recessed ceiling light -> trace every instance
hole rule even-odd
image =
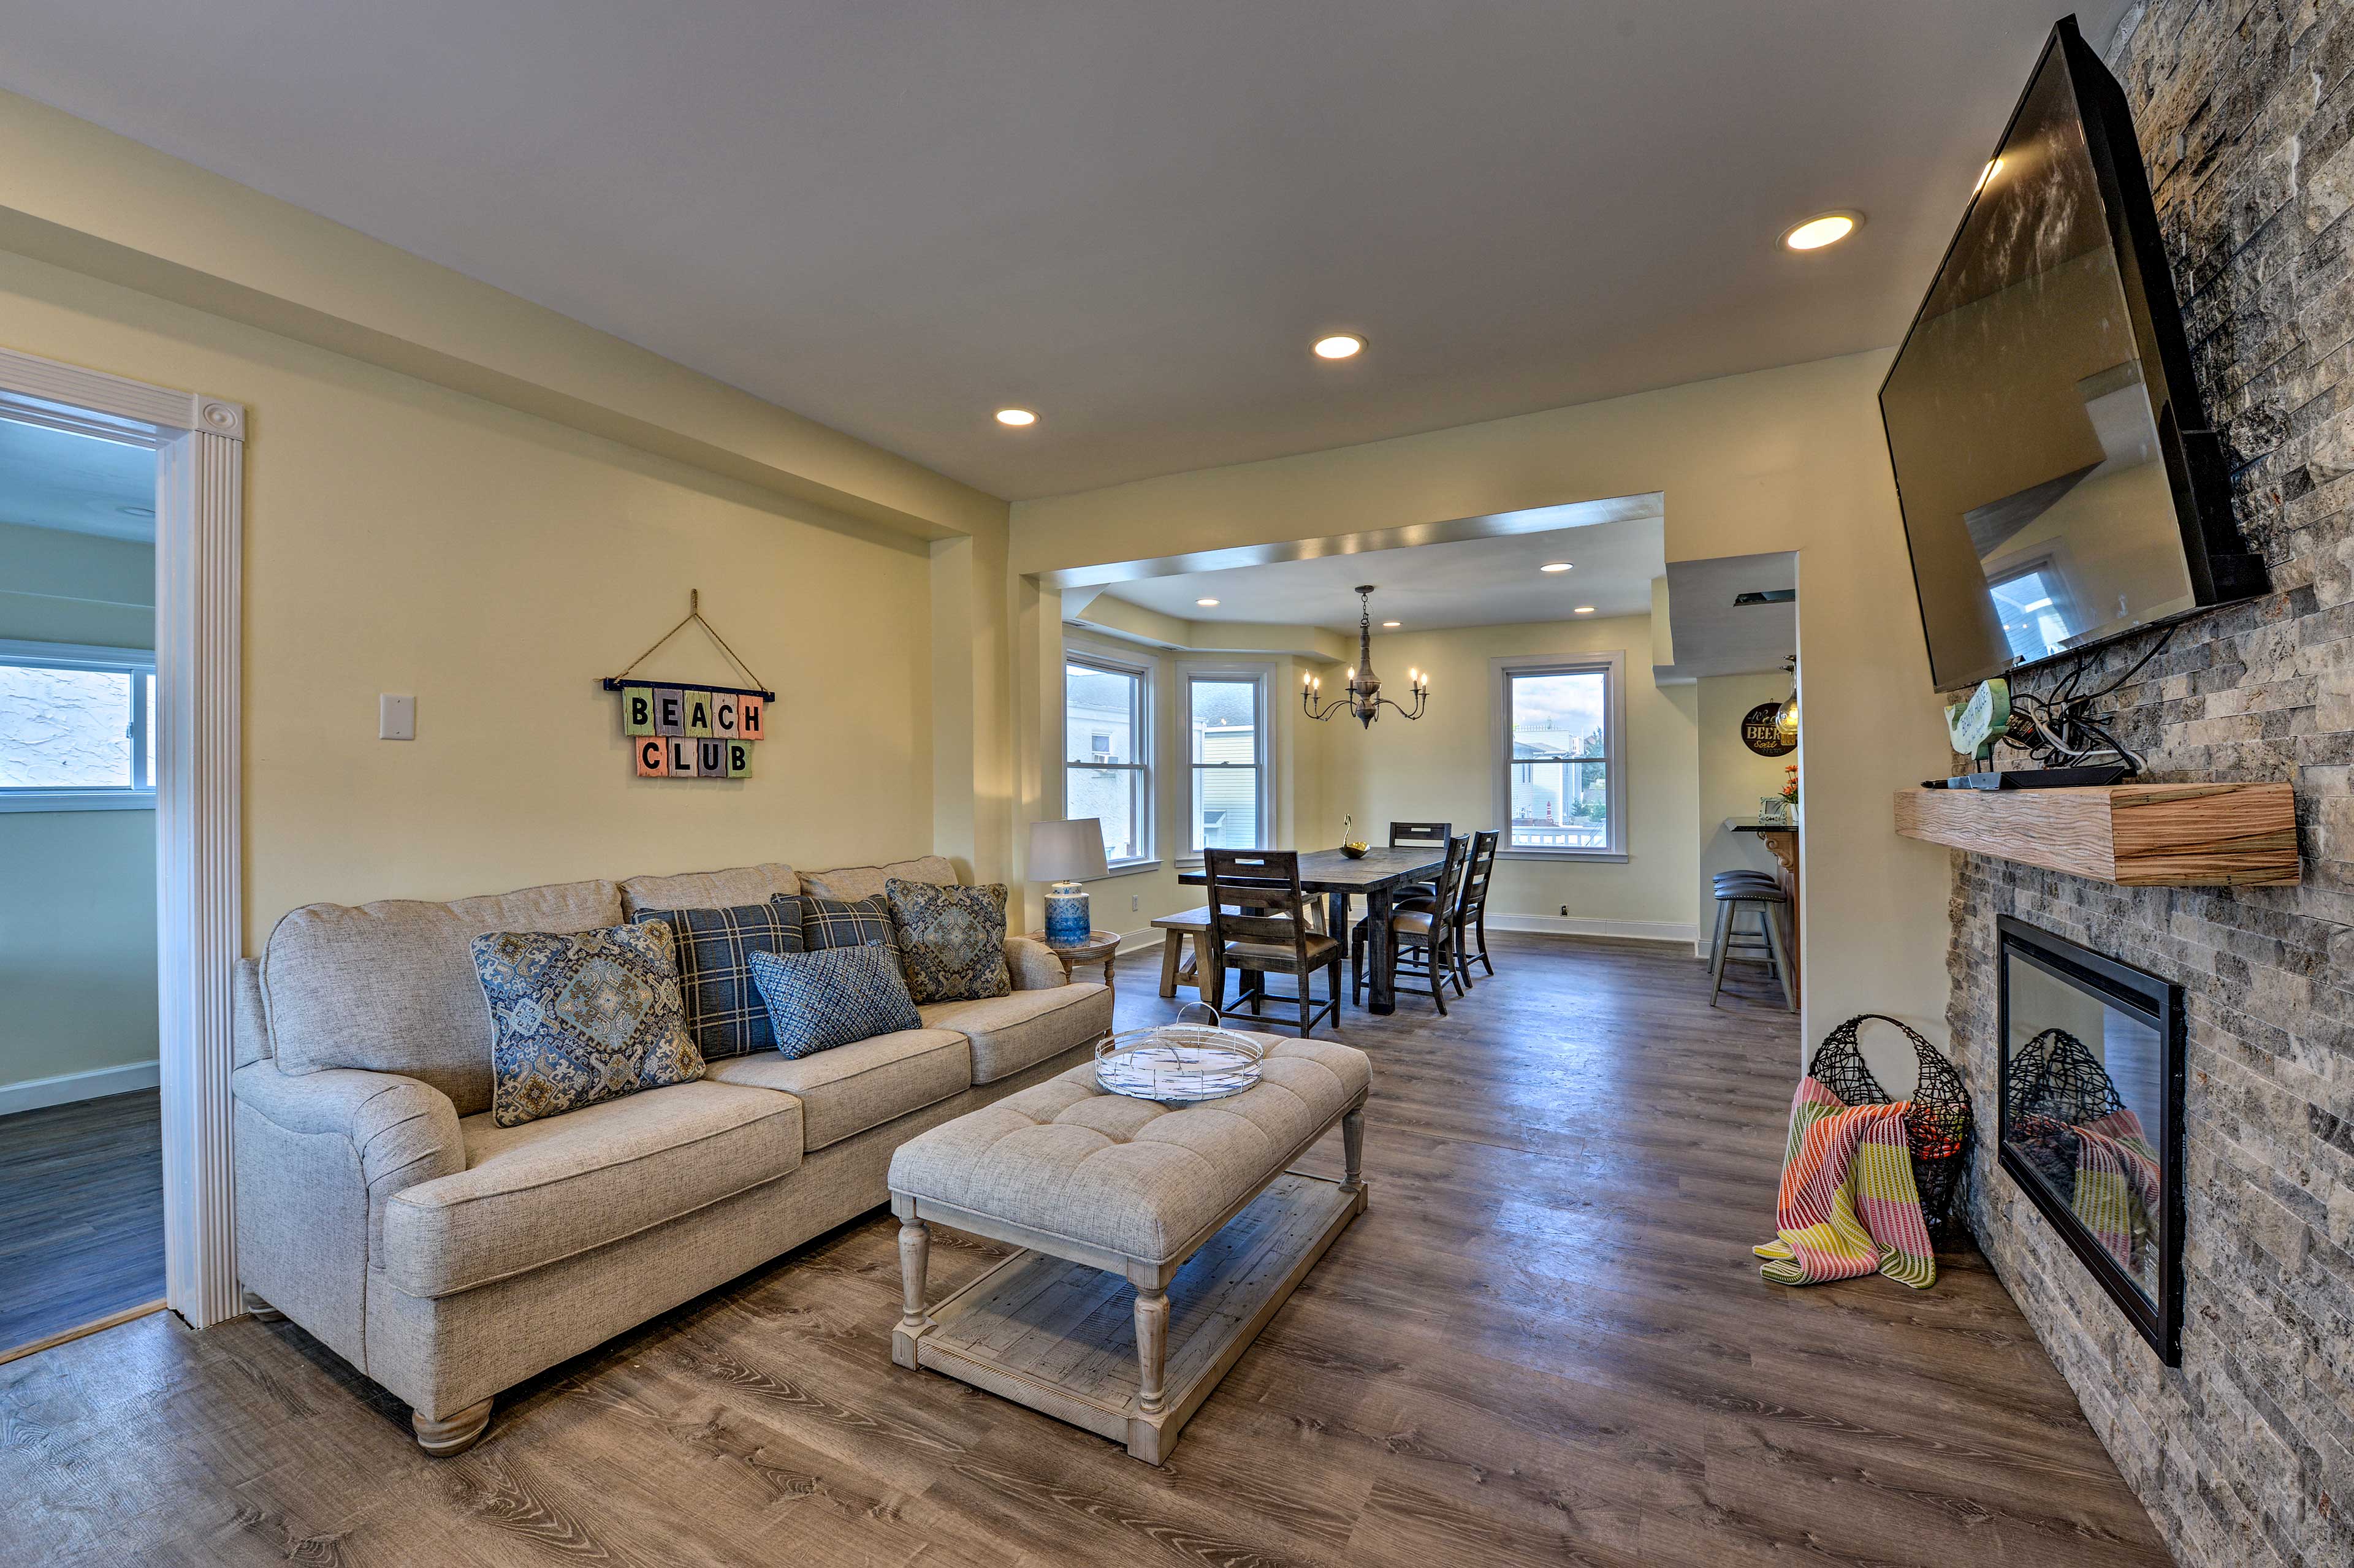
[[[1593,614],[1596,607],[1590,606],[1579,606],[1575,608],[1574,613],[1580,615]]]
[[[1214,598],[1204,598],[1195,600],[1197,607],[1207,608],[1213,608],[1219,605],[1220,600]]]
[[[999,408],[994,417],[999,423],[1011,427],[1026,427],[1036,423],[1037,416],[1033,410],[1018,408]]]
[[[1786,230],[1781,238],[1782,244],[1791,250],[1808,251],[1824,248],[1846,238],[1860,226],[1862,215],[1850,211],[1840,211],[1820,215],[1799,223]]]
[[[1329,360],[1341,360],[1353,357],[1365,347],[1365,340],[1358,334],[1342,333],[1326,335],[1317,340],[1312,345],[1312,352],[1319,357]]]
[[[1985,164],[1974,188],[1974,192],[1982,190],[2003,167],[2005,160],[1998,156]]]
[[[1403,624],[1398,620],[1386,620],[1382,623],[1384,629],[1397,629]]]
[[[1541,572],[1547,573],[1561,573],[1573,569],[1573,564],[1564,562],[1555,562],[1543,565],[1540,568]]]

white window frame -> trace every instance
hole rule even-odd
[[[131,675],[131,720],[129,735],[133,782],[128,786],[0,787],[0,812],[54,812],[106,810],[155,810],[155,782],[148,772],[148,733],[152,723],[145,676],[156,673],[154,651],[0,639],[0,664],[20,667],[125,673]]]
[[[1205,856],[1192,845],[1192,832],[1201,811],[1199,776],[1203,768],[1219,766],[1194,764],[1191,754],[1192,688],[1196,681],[1253,683],[1256,691],[1255,765],[1257,774],[1257,807],[1262,849],[1277,847],[1277,826],[1274,821],[1274,750],[1271,732],[1271,694],[1275,666],[1270,662],[1181,662],[1176,671],[1176,732],[1186,744],[1181,764],[1185,772],[1182,838],[1178,851],[1180,865],[1194,869],[1204,863]]]
[[[1491,659],[1491,744],[1492,828],[1501,835],[1498,858],[1536,861],[1620,863],[1628,861],[1628,759],[1625,735],[1625,652],[1503,657]],[[1609,818],[1607,844],[1600,848],[1511,848],[1511,770],[1517,760],[1511,757],[1511,682],[1517,676],[1600,673],[1605,678],[1605,761]]]
[[[1061,763],[1060,799],[1063,811],[1068,815],[1068,772],[1074,767],[1095,770],[1129,770],[1140,775],[1141,786],[1138,801],[1139,853],[1130,858],[1107,858],[1108,874],[1119,875],[1158,868],[1158,817],[1155,662],[1066,641],[1064,651],[1064,714],[1062,726],[1068,753],[1068,668],[1074,663],[1137,681],[1140,710],[1133,723],[1132,747],[1137,759],[1130,763],[1098,763],[1088,758],[1066,756]]]

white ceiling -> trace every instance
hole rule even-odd
[[[1372,607],[1376,636],[1385,620],[1400,620],[1405,630],[1568,620],[1578,605],[1593,605],[1596,617],[1650,613],[1650,582],[1665,571],[1662,521],[1652,515],[1553,531],[1360,553],[1119,582],[1104,590],[1111,597],[1189,621],[1303,624],[1354,633],[1361,614],[1356,585],[1376,584]],[[1543,563],[1571,562],[1568,572],[1543,574]],[[1204,597],[1220,599],[1214,609],[1196,604]]]
[[[1016,498],[1370,440],[1891,344],[1902,334],[2051,24],[2054,0],[1582,1],[1335,0],[1235,9],[1114,0],[915,0],[883,6],[785,0],[406,0],[402,5],[320,5],[306,0],[85,0],[6,6],[0,83],[596,325],[998,494]],[[1851,241],[1803,258],[1776,246],[1790,221],[1831,207],[1860,207],[1870,219]],[[1335,326],[1363,332],[1373,346],[1353,364],[1311,361],[1308,340]],[[2098,46],[2127,0],[2092,0],[2082,20]],[[1013,434],[990,419],[1006,403],[1038,408],[1041,424]]]
[[[154,450],[0,418],[0,523],[22,524],[134,541],[153,542],[157,458]]]

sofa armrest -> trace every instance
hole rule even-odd
[[[1044,943],[1027,937],[1009,937],[1004,943],[1004,950],[1013,989],[1016,991],[1059,988],[1069,982],[1061,960]]]
[[[369,1251],[373,1257],[381,1232],[381,1206],[394,1193],[414,1184],[464,1170],[466,1159],[455,1107],[447,1095],[415,1078],[356,1069],[327,1069],[305,1075],[288,1075],[266,1059],[238,1069],[231,1076],[236,1100],[286,1132],[305,1135],[340,1135],[350,1146],[367,1190]]]

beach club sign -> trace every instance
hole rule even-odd
[[[749,775],[752,747],[764,736],[766,693],[722,688],[692,688],[647,684],[624,684],[620,688],[623,707],[623,729],[631,739],[638,777],[741,779]]]

